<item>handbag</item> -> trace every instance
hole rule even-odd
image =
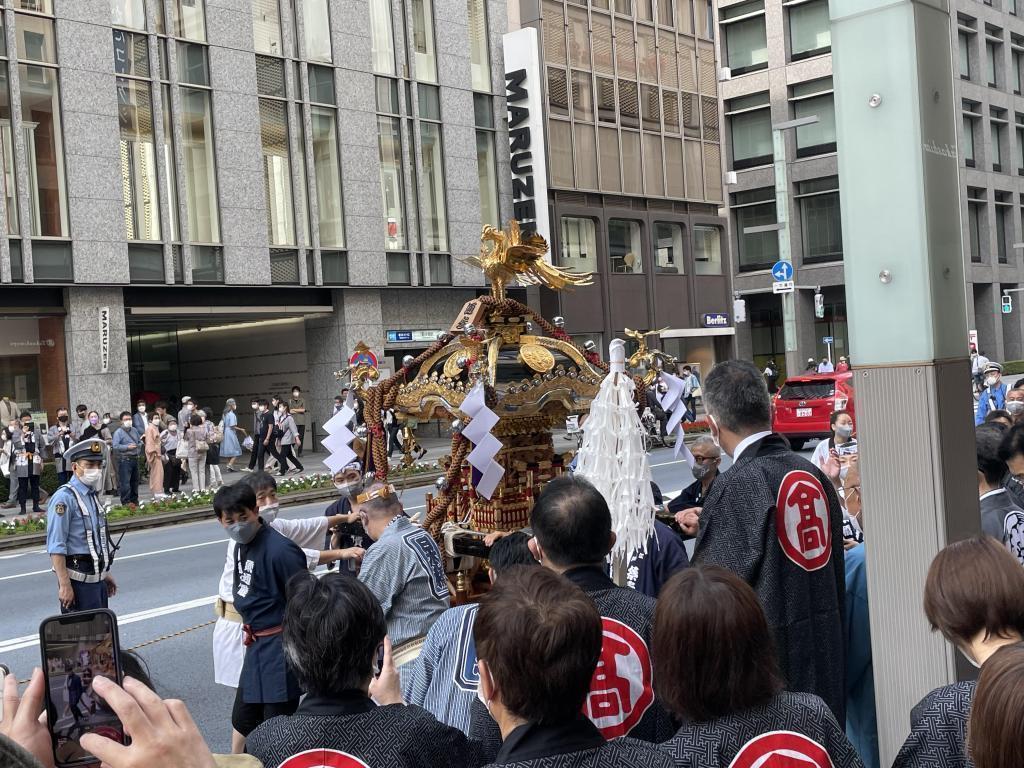
[[[197,439],[195,442],[195,446],[197,453],[206,453],[209,449],[209,443],[205,440]]]
[[[178,443],[175,449],[175,457],[179,459],[188,459],[188,445],[185,439],[181,438]]]
[[[252,450],[254,445],[253,437],[247,435],[242,442],[242,447],[247,450]]]

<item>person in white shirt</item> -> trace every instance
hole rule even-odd
[[[817,370],[818,374],[830,373],[834,373],[834,368],[833,364],[829,358],[825,357],[821,361],[818,365]]]
[[[334,526],[354,522],[358,517],[355,513],[301,518],[293,520],[278,518],[279,503],[276,495],[277,485],[273,476],[265,472],[255,472],[243,479],[256,494],[260,517],[271,527],[297,544],[306,556],[308,568],[312,571],[318,566],[341,560],[361,561],[364,550],[359,547],[341,549],[321,550],[327,531]],[[234,558],[236,542],[229,540],[215,608],[218,617],[213,632],[213,651],[215,683],[237,689],[245,654],[242,620],[233,603]],[[241,734],[232,730],[232,751],[237,754],[243,753],[245,741]]]
[[[857,440],[853,437],[854,431],[854,422],[852,416],[845,410],[839,410],[832,413],[830,417],[830,424],[833,434],[830,438],[820,440],[810,460],[833,480],[834,484],[839,488],[840,474],[846,474],[842,471],[845,464],[844,458],[856,452]]]

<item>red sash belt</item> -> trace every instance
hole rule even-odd
[[[243,624],[243,645],[246,646],[252,645],[258,638],[273,636],[281,633],[284,629],[281,625],[261,630],[254,631],[249,624]]]

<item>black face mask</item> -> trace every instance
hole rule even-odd
[[[68,421],[68,417],[67,415],[63,415],[58,417],[58,420],[63,423],[67,422]]]

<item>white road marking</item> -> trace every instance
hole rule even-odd
[[[117,621],[118,625],[122,626],[171,614],[211,605],[218,596],[212,595],[210,596],[136,612],[118,617]],[[0,654],[36,646],[39,641],[38,634],[12,638],[0,642]]]
[[[685,463],[686,459],[681,459],[659,463],[652,464],[648,465],[652,468],[677,464],[681,463]]]
[[[119,563],[128,560],[195,548],[206,546],[213,544],[226,544],[227,539],[218,539],[218,540],[203,542],[148,552],[119,556],[115,558],[115,562]],[[18,578],[51,573],[51,569],[47,569],[28,572],[0,577],[0,581],[10,580]]]

